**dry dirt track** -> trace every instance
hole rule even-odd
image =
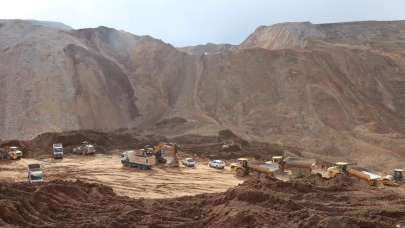
[[[148,198],[167,198],[205,193],[223,192],[241,182],[227,169],[223,170],[217,170],[209,168],[204,161],[198,164],[196,168],[189,168],[183,167],[177,168],[157,167],[150,171],[142,171],[135,169],[123,168],[120,162],[118,155],[103,155],[99,154],[94,156],[75,156],[71,155],[67,156],[62,160],[55,160],[51,158],[38,160],[34,159],[23,159],[19,161],[0,161],[0,181],[15,182],[26,181],[26,168],[29,163],[39,163],[43,166],[46,181],[59,179],[66,180],[78,179],[90,182],[101,183],[106,185],[112,187],[117,194],[137,198],[143,197]]]

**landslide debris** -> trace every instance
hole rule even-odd
[[[384,189],[372,188],[353,178],[342,176],[329,180],[316,175],[310,177],[287,182],[267,178],[257,179],[253,178],[238,186],[223,193],[192,196],[168,199],[133,199],[115,195],[111,188],[102,185],[80,182],[55,181],[36,186],[23,183],[0,183],[0,224],[36,227],[44,226],[49,227],[189,227],[393,227],[397,225],[405,225],[405,197]]]

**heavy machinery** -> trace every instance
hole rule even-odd
[[[279,156],[277,156],[277,160],[279,165],[281,169],[289,174],[289,176],[296,177],[302,177],[309,176],[311,175],[316,163],[316,161],[312,159],[305,159],[297,157],[286,157],[286,158]]]
[[[403,180],[403,169],[395,169],[392,174],[393,175],[387,175],[382,177],[382,182],[384,185],[391,186],[400,186],[400,182],[401,184]]]
[[[167,166],[172,167],[178,167],[179,165],[179,161],[177,155],[178,149],[179,151],[179,147],[177,144],[173,143],[161,143],[155,147],[153,151],[155,155],[157,160],[161,163],[166,163]],[[165,162],[160,162],[160,161],[164,161]]]
[[[5,149],[0,149],[0,159],[3,160],[16,160],[21,159],[23,155],[22,151],[17,148],[19,147],[12,146]]]
[[[63,159],[64,154],[63,145],[60,143],[55,143],[57,144],[53,144],[52,150],[53,158],[56,159]]]
[[[149,152],[144,149],[139,149],[141,150],[132,150],[126,151],[121,154],[121,163],[126,167],[130,167],[137,168],[145,170],[151,169],[153,167],[152,166],[156,165],[156,158],[154,154],[154,153]]]
[[[239,158],[236,163],[232,163],[231,165],[231,169],[235,172],[237,176],[242,177],[246,176],[253,172],[266,175],[267,176],[271,176],[273,177],[275,172],[279,171],[279,167],[278,164],[268,162],[264,164],[260,165],[257,165],[249,164],[247,158]]]
[[[346,175],[356,177],[362,180],[365,180],[371,186],[377,186],[381,184],[382,184],[381,178],[382,177],[369,171],[365,169],[359,168],[349,168],[349,163],[345,162],[338,162],[334,164],[336,165],[335,166],[329,167],[327,170],[327,174],[329,178],[332,178],[337,176],[338,175]]]
[[[40,164],[29,164],[28,167],[28,182],[31,183],[39,183],[43,182],[43,172],[41,168]]]
[[[96,150],[93,144],[91,144],[87,141],[83,141],[81,145],[77,147],[73,148],[73,152],[74,154],[89,155],[94,155],[96,151]]]

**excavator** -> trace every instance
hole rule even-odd
[[[151,147],[147,150],[152,150],[155,155],[156,158],[159,163],[165,163],[167,166],[172,167],[178,167],[179,165],[177,154],[179,147],[176,143],[161,143],[154,147]]]
[[[327,170],[327,175],[330,179],[339,175],[346,175],[356,177],[362,180],[365,180],[371,186],[378,186],[382,184],[383,184],[381,180],[381,176],[375,174],[363,169],[359,168],[350,168],[348,167],[350,164],[346,162],[339,162],[335,163],[335,166],[329,167]]]

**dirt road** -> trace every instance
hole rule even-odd
[[[35,159],[24,159],[17,161],[0,161],[0,181],[16,182],[27,180],[26,168],[29,163],[40,163],[44,169],[46,182],[57,179],[67,180],[78,179],[90,182],[101,183],[112,187],[117,194],[138,198],[142,197],[149,198],[166,198],[205,193],[222,192],[242,182],[236,179],[229,169],[221,170],[216,170],[208,167],[205,162],[198,163],[196,168],[189,168],[183,167],[177,168],[157,167],[149,171],[144,171],[122,167],[120,160],[118,155],[104,155],[98,154],[94,156],[77,156],[71,155],[67,156],[62,160],[55,160],[51,158],[37,160]]]

